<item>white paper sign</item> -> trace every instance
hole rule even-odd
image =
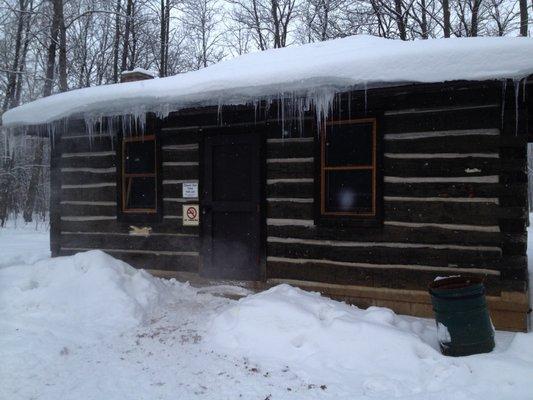
[[[196,182],[186,182],[182,184],[182,190],[183,198],[198,198],[198,183]]]
[[[182,218],[184,227],[185,226],[198,226],[199,224],[199,206],[196,204],[186,204],[182,206],[182,210],[183,216]]]

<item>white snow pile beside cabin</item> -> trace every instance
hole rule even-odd
[[[460,358],[444,357],[438,352],[436,330],[433,321],[396,315],[390,309],[374,307],[364,310],[286,285],[277,286],[267,291],[235,300],[212,295],[228,287],[197,289],[180,282],[157,279],[97,250],[71,256],[42,260],[33,264],[7,266],[0,269],[0,398],[13,400],[29,398],[90,400],[159,399],[302,399],[317,398],[340,399],[481,399],[530,399],[533,392],[533,334],[497,333],[497,348],[492,353]]]
[[[411,399],[477,399],[479,394],[496,399],[525,399],[533,393],[533,349],[525,347],[533,345],[533,335],[518,334],[505,352],[500,347],[493,354],[456,358],[442,356],[438,350],[437,335],[423,320],[399,316],[388,308],[372,307],[364,310],[286,285],[280,285],[262,293],[242,299],[235,305],[216,317],[210,332],[216,347],[252,360],[258,360],[272,366],[290,365],[292,371],[301,376],[319,377],[330,385],[350,383],[352,398],[382,397],[378,394]]]
[[[26,266],[17,265],[0,269],[0,314],[3,321],[16,325],[25,330],[30,330],[37,337],[46,332],[53,332],[73,341],[98,341],[108,335],[119,333],[137,326],[152,316],[164,298],[173,298],[163,281],[156,280],[143,270],[136,270],[127,264],[100,251],[91,251],[71,256],[45,260]]]
[[[440,82],[452,80],[520,79],[533,73],[533,40],[529,38],[495,37],[432,39],[415,41],[401,41],[361,35],[328,41],[246,54],[235,59],[224,61],[200,70],[158,79],[101,86],[75,90],[41,99],[10,110],[2,116],[3,125],[8,127],[49,123],[74,115],[92,122],[103,116],[131,115],[138,116],[150,111],[164,117],[171,111],[191,106],[253,103],[259,100],[305,95],[323,113],[328,111],[334,93],[352,88],[363,89],[378,86],[411,82]]]

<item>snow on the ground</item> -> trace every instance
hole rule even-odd
[[[533,73],[533,40],[529,38],[495,37],[433,39],[413,41],[401,41],[361,35],[328,41],[246,54],[231,60],[224,61],[200,70],[158,79],[108,85],[75,90],[40,99],[10,110],[2,115],[3,126],[44,124],[74,115],[85,117],[89,121],[98,121],[99,117],[132,114],[142,118],[146,112],[151,111],[163,116],[174,110],[199,105],[244,104],[259,100],[304,95],[316,104],[320,112],[327,112],[335,92],[356,88],[363,89],[370,87],[409,82],[441,82],[451,80],[520,79]]]
[[[68,257],[42,260],[32,264],[11,265],[0,270],[0,399],[81,399],[85,400],[164,399],[358,399],[530,399],[533,392],[533,334],[497,333],[497,348],[493,353],[459,358],[444,357],[437,350],[437,334],[433,321],[397,315],[385,308],[360,309],[285,285],[235,301],[218,295],[229,287],[198,289],[177,281],[157,279],[99,251],[91,251]],[[234,293],[247,294],[236,288]]]
[[[9,219],[6,223],[5,227],[0,227],[0,268],[10,265],[24,263],[22,264],[32,263],[45,258],[50,257],[48,221],[38,221],[30,223],[26,223],[21,219]]]

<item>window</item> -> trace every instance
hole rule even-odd
[[[341,216],[357,219],[371,219],[377,217],[376,190],[377,175],[376,148],[376,119],[372,118],[327,122],[321,136],[320,193],[320,216]]]
[[[157,152],[155,136],[144,136],[123,138],[122,143],[122,212],[128,214],[156,214],[158,209],[157,158]]]

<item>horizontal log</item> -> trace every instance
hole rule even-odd
[[[68,233],[63,232],[61,235],[61,246],[69,248],[97,248],[116,249],[141,250],[179,252],[199,252],[199,238],[192,236],[163,235],[135,236],[126,234],[100,233],[93,232],[89,234],[85,233]]]
[[[162,128],[162,130],[160,134],[161,142],[164,146],[177,145],[187,145],[198,144],[202,137],[202,133],[197,130],[199,129],[194,128],[187,130],[180,129],[180,126],[171,126],[167,123],[166,126]]]
[[[499,127],[501,123],[498,111],[498,107],[486,107],[482,106],[481,108],[451,109],[446,109],[440,112],[435,112],[387,115],[384,116],[384,122],[387,133],[417,132],[430,131],[438,131],[450,129],[454,130],[492,128]]]
[[[527,228],[527,218],[499,218],[499,224],[501,231],[505,233],[522,234],[526,232]]]
[[[415,229],[426,228],[432,228],[445,229],[457,231],[480,232],[492,232],[496,233],[501,231],[498,225],[476,225],[458,224],[454,224],[422,222],[407,222],[401,221],[385,220],[383,223],[384,225],[400,227],[417,228]]]
[[[498,262],[501,256],[500,252],[483,250],[473,251],[425,248],[401,248],[379,247],[338,247],[307,245],[295,243],[267,243],[267,256],[278,257],[284,257],[300,259],[327,259],[333,261],[384,264],[399,264],[444,267],[480,268],[499,270]]]
[[[418,139],[404,140],[387,140],[383,141],[384,153],[441,153],[445,152],[462,153],[471,153],[475,148],[475,152],[490,153],[497,153],[499,150],[499,137],[492,135],[472,135],[468,136],[451,136],[423,137]]]
[[[115,220],[111,221],[85,221],[81,222],[77,221],[61,221],[61,232],[100,232],[121,233],[128,234],[131,229],[130,226],[133,225],[140,227],[152,227],[152,233],[191,235],[199,235],[199,227],[195,226],[183,226],[181,220],[164,220],[160,222],[141,222],[137,223],[129,222],[123,222],[119,220]]]
[[[148,253],[132,253],[116,250],[102,250],[115,258],[116,258],[126,262],[136,268],[149,269],[155,269],[169,271],[179,271],[198,272],[199,257],[192,255],[175,255]],[[79,252],[91,250],[90,248],[62,248],[60,251],[60,255],[72,255]]]
[[[306,140],[304,141],[288,141],[274,142],[267,142],[267,158],[297,158],[314,157],[314,142]]]
[[[374,241],[361,240],[357,241],[334,240],[309,239],[267,236],[267,243],[297,244],[315,246],[320,246],[338,248],[362,248],[366,249],[375,248],[389,248],[396,249],[400,248],[411,249],[418,249],[425,248],[439,250],[477,251],[492,252],[496,252],[501,254],[501,247],[497,246],[481,246],[477,244],[466,245],[462,244],[446,244],[424,243],[406,243],[402,242]]]
[[[482,197],[491,197],[489,198],[499,197],[502,191],[501,185],[496,183],[482,183],[470,182],[466,183],[448,182],[421,182],[409,183],[411,182],[399,183],[385,182],[383,186],[385,196],[404,196],[427,197],[471,197],[475,198]]]
[[[179,165],[181,166],[163,164],[161,174],[163,180],[198,180],[198,165]]]
[[[91,138],[88,135],[84,138],[79,138],[73,139],[61,140],[59,146],[59,151],[62,153],[92,152],[112,151],[116,151],[117,147],[115,138],[111,138],[108,136],[99,136]]]
[[[317,260],[303,263],[294,263],[284,259],[268,258],[267,263],[267,279],[289,279],[348,285],[383,287],[411,290],[427,290],[427,287],[436,277],[453,273],[452,269],[419,270],[406,268],[399,268],[391,269],[390,266],[384,265],[379,268],[358,267],[334,264],[330,262]],[[499,294],[499,276],[490,275],[485,278],[485,283],[488,293],[494,295]],[[472,272],[468,273],[460,272],[466,275],[479,275],[479,273]]]
[[[161,153],[162,160],[165,164],[165,162],[199,162],[199,153],[197,149],[191,149],[189,150],[182,150],[178,151],[164,150]]]
[[[73,157],[61,158],[59,163],[61,168],[116,168],[117,162],[117,158],[114,153],[103,156],[99,156],[95,157],[91,156]],[[88,154],[86,153],[79,153],[82,154]]]
[[[528,176],[527,171],[523,170],[525,171],[501,171],[500,174],[500,182],[505,185],[506,184],[511,184],[524,183],[524,184],[528,182]]]
[[[109,168],[101,169],[103,173],[87,172],[82,171],[64,172],[62,168],[61,177],[61,181],[63,185],[90,184],[102,183],[115,181],[117,177],[117,173],[116,168]]]
[[[268,202],[267,205],[267,218],[272,218],[313,219],[314,217],[314,205],[311,203],[283,202]]]
[[[314,182],[278,182],[280,183],[268,184],[266,188],[267,197],[279,197],[302,198],[309,198],[314,196]]]
[[[453,177],[472,176],[497,175],[500,170],[500,164],[497,159],[485,158],[466,158],[444,159],[397,159],[384,157],[383,172],[386,175],[402,177],[410,177],[414,176],[425,177]]]
[[[313,227],[291,226],[282,226],[268,225],[267,230],[269,236],[309,239],[328,240],[364,241],[375,242],[381,241],[390,242],[417,243],[445,244],[484,245],[492,246],[499,245],[501,241],[501,234],[497,232],[480,232],[458,231],[431,227],[425,228],[415,228],[391,226],[385,225],[379,228],[360,228],[358,229],[342,227],[317,226]]]
[[[306,162],[304,163],[267,163],[267,179],[299,178],[314,178],[314,162]]]
[[[498,225],[499,208],[496,204],[490,203],[467,203],[445,202],[419,202],[408,201],[404,202],[384,202],[384,219],[396,221],[464,224],[471,225]]]
[[[502,83],[498,81],[475,82],[469,81],[460,81],[456,82],[436,83],[427,84],[423,83],[387,88],[379,88],[366,91],[357,91],[343,94],[341,99],[343,109],[348,109],[347,101],[351,100],[352,115],[362,114],[366,110],[370,110],[374,107],[379,107],[386,110],[396,110],[401,114],[420,114],[412,111],[431,109],[438,107],[447,108],[472,107],[489,104],[497,104],[501,101]]]
[[[116,201],[117,195],[116,186],[105,186],[103,187],[98,187],[70,188],[68,189],[62,188],[61,193],[61,199],[69,201]]]
[[[83,204],[84,205],[76,204],[61,204],[61,216],[92,216],[96,215],[107,216],[117,216],[117,203],[109,202],[112,206],[93,204],[95,205]]]

